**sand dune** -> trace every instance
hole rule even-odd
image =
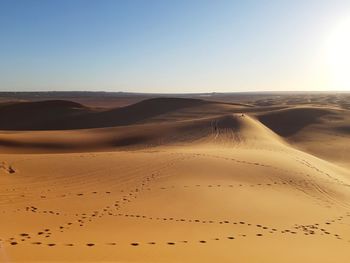
[[[80,115],[89,111],[83,105],[69,101],[62,101],[52,100],[54,101],[32,102],[17,102],[0,105],[0,129],[5,130],[29,130],[41,128],[49,129],[55,125],[63,122],[75,115]]]
[[[295,134],[301,130],[309,125],[319,122],[321,117],[328,115],[332,115],[333,113],[331,110],[323,108],[298,107],[296,108],[292,108],[274,111],[259,115],[259,120],[264,124],[277,133],[282,136],[291,136]]]
[[[183,108],[191,107],[199,105],[210,104],[211,102],[195,99],[165,98],[156,98],[139,102],[129,106],[112,109],[101,110],[85,107],[81,104],[69,101],[62,101],[56,100],[50,101],[28,102],[17,102],[0,106],[0,129],[5,130],[62,130],[94,128],[109,127],[134,124],[149,118],[160,115],[165,113]]]
[[[96,150],[111,150],[119,148],[128,149],[136,149],[153,146],[170,145],[197,144],[210,143],[227,144],[234,145],[244,143],[247,145],[255,142],[273,144],[282,142],[281,138],[259,122],[250,116],[243,114],[231,114],[226,115],[182,121],[144,124],[111,128],[62,131],[45,131],[7,132],[0,135],[0,148],[6,152],[15,152],[22,151],[31,153],[36,152],[70,152]]]
[[[69,111],[67,124],[86,129],[53,130],[43,122],[31,127],[23,125],[21,129],[2,131],[0,135],[0,262],[56,261],[63,262],[109,261],[121,262],[348,262],[350,238],[348,227],[350,223],[350,186],[349,155],[341,157],[340,143],[348,147],[348,111],[332,108],[283,106],[275,108],[181,99],[156,99],[123,108],[102,111],[64,102]],[[319,143],[333,135],[333,150],[328,153],[323,152],[324,144]],[[88,118],[75,125],[71,112],[76,111]],[[95,116],[108,116],[102,121]]]

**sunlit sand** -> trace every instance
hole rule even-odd
[[[2,123],[0,165],[0,262],[60,261],[172,262],[348,262],[350,246],[350,207],[349,110],[345,107],[326,106],[321,95],[315,105],[286,105],[262,106],[257,102],[236,104],[188,99],[152,99],[117,109],[99,110],[64,101],[14,104],[0,109],[7,112],[7,123]],[[48,109],[54,106],[56,116],[50,115],[51,123],[43,118],[26,123],[24,118],[33,118],[40,107]]]

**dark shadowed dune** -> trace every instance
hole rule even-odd
[[[15,116],[21,114],[44,114],[44,113],[48,114],[48,112],[43,111],[50,111],[50,114],[59,113],[67,113],[67,112],[71,113],[72,110],[82,110],[87,108],[81,104],[74,102],[70,101],[58,100],[48,100],[50,101],[28,102],[20,102],[4,103],[0,105],[1,113],[9,113]]]
[[[30,102],[22,102],[8,103],[0,106],[0,129],[5,130],[32,130],[51,129],[66,122],[65,121],[73,118],[76,116],[80,116],[91,111],[82,105],[81,104],[69,101],[53,100],[52,101]]]
[[[336,128],[336,130],[342,133],[346,134],[350,134],[350,125],[348,126],[341,126]]]
[[[148,99],[132,105],[120,108],[118,108],[106,111],[93,113],[76,120],[77,128],[86,128],[109,127],[134,124],[139,123],[150,118],[181,109],[191,107],[203,105],[213,103],[207,101],[196,99],[170,98],[154,98],[152,99]]]
[[[42,141],[44,142],[36,141],[23,141],[7,139],[0,139],[0,146],[5,147],[9,147],[15,149],[29,149],[31,148],[41,150],[70,150],[75,149],[76,146],[73,144],[63,143],[59,141],[57,142],[50,142]]]
[[[74,129],[97,128],[118,126],[138,123],[150,118],[173,111],[184,108],[213,103],[197,99],[165,98],[155,98],[142,101],[138,103],[125,107],[102,111],[85,107],[78,103],[67,101],[62,101],[58,100],[52,101],[28,102],[17,102],[0,106],[0,130],[65,130]]]
[[[221,117],[220,117],[215,120],[215,127],[218,129],[229,129],[236,130],[240,128],[241,124],[239,117],[231,115],[226,115]],[[243,115],[239,116],[241,117],[245,116]]]
[[[332,110],[325,109],[319,108],[293,108],[291,109],[287,109],[275,111],[270,112],[259,115],[258,118],[261,122],[272,130],[276,133],[282,136],[287,137],[291,136],[297,133],[304,128],[312,124],[319,122],[321,117],[326,115],[330,115],[334,114]]]

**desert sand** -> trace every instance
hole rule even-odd
[[[0,262],[247,262],[330,262],[350,262],[350,112],[346,97],[326,94],[309,97],[299,95],[274,98],[248,97],[240,100],[184,98],[154,98],[117,108],[91,107],[75,102],[61,100],[16,102],[2,102],[0,110]]]

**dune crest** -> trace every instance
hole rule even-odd
[[[274,131],[278,134],[286,137],[291,136],[295,134],[304,128],[312,124],[319,122],[321,117],[328,115],[334,115],[334,112],[330,109],[310,107],[298,107],[296,108],[286,109],[274,111],[259,115],[258,118],[261,122]]]
[[[258,121],[247,114],[241,114],[225,115],[211,120],[212,132],[214,136],[214,140],[219,140],[223,142],[229,143],[233,143],[237,142],[238,144],[243,143],[247,144],[257,142],[261,143],[278,144],[283,144],[284,142],[281,138]]]

